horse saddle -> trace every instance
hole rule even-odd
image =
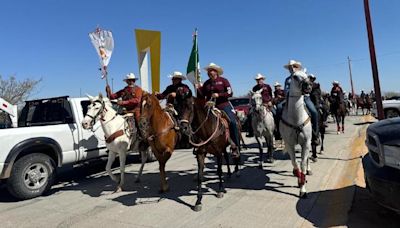
[[[173,104],[167,104],[165,108],[164,109],[165,113],[166,111],[167,113],[170,117],[173,122],[174,126],[175,131],[176,130],[179,130],[179,126],[177,118],[178,114],[178,113],[174,107]]]

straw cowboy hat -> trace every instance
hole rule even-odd
[[[339,85],[339,81],[336,81],[336,80],[332,82],[332,84],[336,84]]]
[[[275,82],[274,87],[281,86],[281,84],[279,82]]]
[[[176,78],[184,80],[188,79],[185,77],[187,76],[184,76],[181,72],[177,71],[175,71],[171,74],[173,75],[169,75],[169,78],[173,79]]]
[[[207,71],[211,69],[212,69],[217,71],[219,75],[222,75],[223,73],[223,68],[218,65],[215,64],[215,63],[211,63],[206,67],[203,69]]]
[[[128,73],[123,81],[127,82],[125,81],[129,80],[138,80],[138,78],[136,78],[136,76],[132,73],[129,73],[129,75]]]
[[[290,65],[291,66],[296,66],[300,68],[302,68],[302,66],[300,62],[294,60],[290,60],[288,64],[284,65],[284,68],[288,69]]]
[[[265,79],[265,76],[259,73],[255,76],[255,78],[253,79],[257,80],[261,79]]]

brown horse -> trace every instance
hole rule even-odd
[[[191,143],[195,147],[194,152],[197,158],[198,170],[197,181],[198,179],[198,191],[196,203],[194,207],[194,211],[200,211],[202,208],[202,185],[204,165],[204,161],[207,153],[213,154],[217,159],[217,171],[219,178],[219,188],[216,197],[221,198],[226,191],[225,191],[222,178],[222,159],[224,155],[228,163],[228,175],[230,172],[228,155],[225,149],[232,143],[229,136],[229,130],[228,121],[225,119],[220,111],[216,111],[214,107],[215,103],[211,102],[206,102],[202,99],[192,97],[184,102],[181,109],[182,115],[180,126],[184,134],[188,135]],[[235,171],[239,172],[239,159],[234,159],[235,165]]]
[[[364,115],[364,108],[365,110],[366,108],[366,112],[365,114],[370,114],[371,110],[371,106],[372,102],[368,95],[364,99],[358,96],[356,98],[356,115],[358,115],[358,109],[361,108],[362,110],[362,115]]]
[[[159,163],[160,176],[161,184],[160,193],[165,192],[169,190],[168,184],[166,180],[165,165],[171,156],[178,140],[178,134],[175,128],[175,124],[170,114],[162,109],[156,96],[152,94],[146,93],[142,96],[141,115],[139,123],[139,128],[142,134],[148,142],[153,152]]]

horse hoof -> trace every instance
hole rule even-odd
[[[117,188],[113,193],[113,194],[116,193],[122,192],[122,188],[120,186],[118,187]]]
[[[196,205],[195,205],[193,209],[195,212],[198,212],[202,210],[202,205],[200,204]]]
[[[240,177],[240,171],[238,171],[237,170],[236,175],[237,178]]]
[[[224,194],[223,192],[218,192],[216,196],[218,198],[223,198]]]
[[[337,135],[340,135],[340,132],[338,130]]]
[[[324,150],[320,150],[320,154],[323,154]]]
[[[268,163],[273,164],[274,163],[274,159],[273,159],[270,158],[265,161]]]
[[[305,199],[307,198],[307,192],[300,192],[300,198]]]
[[[306,172],[306,176],[307,175],[311,176],[313,174],[311,170],[307,170]]]
[[[317,160],[317,157],[310,157],[310,160],[314,162],[317,162],[318,158]]]

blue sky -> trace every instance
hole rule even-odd
[[[192,34],[195,27],[199,29],[199,41],[200,63],[202,67],[213,61],[224,68],[226,77],[230,80],[235,95],[244,95],[255,84],[254,75],[259,72],[267,76],[267,83],[272,84],[276,81],[283,82],[288,73],[283,67],[290,59],[300,60],[310,73],[314,73],[324,90],[330,90],[332,80],[339,80],[346,91],[350,90],[347,56],[352,58],[353,79],[357,92],[361,89],[369,90],[373,88],[364,13],[362,0],[274,0],[254,1],[224,0],[217,1],[161,0],[132,1],[124,0],[115,1],[41,0],[31,1],[5,0],[0,2],[0,26],[1,30],[0,47],[0,75],[6,78],[14,74],[18,79],[33,78],[43,80],[33,98],[67,95],[75,97],[85,93],[94,94],[104,91],[105,81],[100,79],[98,58],[87,34],[94,30],[96,26],[112,30],[115,42],[115,47],[109,66],[109,74],[114,80],[114,90],[124,87],[123,77],[129,72],[138,73],[138,66],[134,32],[136,28],[162,31],[161,56],[161,88],[165,88],[170,82],[166,75],[176,70],[185,72],[192,44]],[[397,67],[400,57],[400,0],[371,0],[370,2],[381,87],[383,91],[399,91],[400,80]],[[203,80],[208,78],[203,70]]]

